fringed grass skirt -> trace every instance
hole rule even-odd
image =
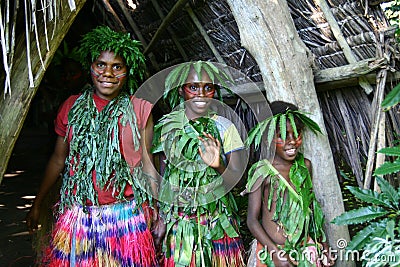
[[[59,267],[69,267],[73,266],[88,267],[110,267],[133,266],[148,267],[157,266],[156,261],[153,240],[141,208],[135,211],[135,201],[131,201],[99,206],[87,206],[85,212],[83,207],[75,206],[71,209],[67,209],[58,219],[53,229],[51,242],[45,253],[42,266]]]

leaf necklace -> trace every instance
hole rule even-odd
[[[140,135],[137,126],[136,116],[134,112],[132,103],[127,93],[122,93],[108,103],[100,113],[95,106],[93,95],[93,90],[87,90],[76,100],[68,115],[68,126],[66,138],[72,133],[72,138],[70,142],[69,154],[66,160],[66,170],[64,174],[61,192],[60,211],[62,212],[65,206],[70,206],[76,204],[85,206],[87,200],[91,201],[94,205],[98,205],[98,198],[92,177],[93,170],[96,172],[96,186],[101,189],[108,190],[112,189],[112,195],[119,200],[124,200],[124,190],[127,184],[132,185],[138,206],[146,199],[137,178],[141,177],[141,166],[135,167],[130,167],[121,154],[119,137],[120,127],[125,127],[128,122],[132,130],[133,142],[136,151],[139,149],[140,141],[139,143]]]

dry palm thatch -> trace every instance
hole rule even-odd
[[[49,44],[49,39],[53,37],[54,32],[48,32],[48,24],[54,24],[52,29],[56,29],[55,24],[57,24],[61,6],[60,1],[54,0],[42,0],[38,1],[34,0],[15,1],[5,0],[0,3],[0,39],[2,50],[2,55],[5,77],[4,95],[11,94],[11,87],[10,74],[12,70],[15,47],[17,34],[21,34],[16,30],[20,30],[18,23],[24,22],[24,28],[26,41],[27,59],[27,66],[29,70],[29,79],[30,87],[34,87],[34,79],[31,64],[31,54],[30,39],[33,38],[36,40],[36,46],[43,69],[45,68],[43,60],[42,51],[41,47],[46,47],[46,51],[50,51]],[[74,11],[76,7],[74,0],[68,0],[70,11]],[[46,41],[44,44],[39,42],[39,35],[44,35]]]
[[[318,93],[330,139],[332,149],[338,165],[348,165],[355,174],[359,186],[364,187],[364,172],[369,156],[371,159],[371,151],[377,151],[372,146],[370,140],[373,140],[374,121],[378,110],[376,110],[377,103],[374,99],[381,90],[389,91],[392,86],[388,84],[382,88],[371,83],[373,91],[362,90],[360,86],[345,87]],[[385,34],[385,30],[390,33],[390,26],[380,6],[364,6],[362,1],[330,1],[331,5],[329,7],[335,20],[340,27],[340,31],[356,61],[378,57],[384,57],[388,60],[386,65],[381,68],[387,72],[395,71],[396,59],[392,52],[397,50],[397,45],[394,41],[394,35]],[[291,9],[295,24],[300,35],[315,57],[314,61],[317,69],[326,69],[350,64],[351,60],[344,51],[343,46],[338,40],[338,36],[332,32],[332,23],[327,21],[325,13],[312,1],[288,1]],[[399,132],[397,115],[390,111],[386,125],[386,134],[388,143],[392,143],[394,139],[393,132]],[[365,177],[371,176],[367,172]]]

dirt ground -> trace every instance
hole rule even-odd
[[[16,144],[5,175],[0,186],[0,266],[7,267],[14,267],[18,266],[25,267],[34,266],[35,254],[32,244],[32,237],[28,232],[25,223],[25,217],[29,209],[40,184],[45,165],[50,151],[49,137],[46,128],[24,128],[21,132]]]

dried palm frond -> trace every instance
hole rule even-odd
[[[35,78],[33,73],[31,61],[31,43],[30,38],[32,31],[34,34],[36,43],[36,47],[43,69],[45,68],[41,47],[44,45],[49,52],[48,32],[49,22],[51,21],[53,25],[53,35],[56,28],[59,11],[60,1],[54,0],[23,0],[25,31],[27,58],[27,65],[29,70],[28,77],[30,87],[34,87]],[[6,0],[2,6],[3,0],[0,4],[0,42],[2,50],[3,64],[5,72],[5,77],[4,96],[11,93],[11,80],[10,80],[13,62],[15,47],[16,26],[17,16],[21,0],[14,1]],[[70,11],[74,11],[76,9],[75,0],[68,0]],[[41,45],[39,37],[42,35],[46,36],[46,43]],[[43,21],[42,25],[39,23]]]

